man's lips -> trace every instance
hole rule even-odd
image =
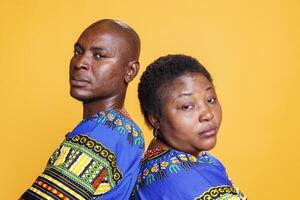
[[[70,84],[71,86],[75,86],[79,87],[87,85],[89,82],[89,80],[85,78],[78,77],[72,76],[70,79]]]
[[[216,126],[212,126],[205,129],[205,130],[200,132],[199,135],[204,136],[208,136],[206,137],[210,136],[213,136],[217,134],[217,127]]]

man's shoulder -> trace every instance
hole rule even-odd
[[[124,137],[129,143],[133,145],[137,145],[140,148],[144,148],[144,138],[141,130],[139,126],[131,119],[129,117],[118,111],[113,109],[108,110],[99,112],[94,120],[98,125],[99,126],[104,127],[107,131],[108,132],[113,132],[113,134],[117,134],[118,137]]]

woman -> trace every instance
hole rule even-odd
[[[210,150],[215,146],[217,138],[217,133],[221,123],[222,117],[221,107],[217,98],[210,74],[197,60],[191,57],[183,55],[168,55],[158,59],[148,66],[141,78],[138,91],[141,107],[145,120],[149,126],[153,128],[154,138],[149,146],[147,151],[144,156],[141,169],[135,189],[132,194],[132,199],[200,199],[247,199],[231,182],[228,178],[224,166],[219,161],[206,151]]]

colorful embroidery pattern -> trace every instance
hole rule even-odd
[[[131,199],[144,199],[144,197],[151,199],[158,199],[162,198],[171,199],[183,199],[206,200],[246,200],[246,197],[237,188],[233,186],[231,181],[227,177],[225,168],[220,161],[208,153],[204,152],[197,156],[193,155],[173,149],[168,149],[154,148],[144,154],[141,170],[139,174],[137,182],[131,195]]]
[[[203,193],[200,197],[195,198],[195,200],[247,200],[247,198],[235,188],[231,186],[216,186],[218,187],[213,187],[208,190],[208,191]]]
[[[98,113],[96,117],[91,120],[97,120],[97,123],[100,123],[106,126],[107,126],[113,130],[117,130],[118,133],[122,135],[126,135],[127,134],[128,141],[132,144],[138,145],[140,148],[144,148],[144,141],[142,133],[140,129],[138,129],[134,122],[133,122],[121,114],[113,110],[111,110],[107,112],[101,111],[103,112]]]
[[[92,150],[95,154],[105,159],[109,164],[109,168],[113,169],[112,170],[114,183],[115,181],[116,185],[122,177],[121,172],[118,170],[116,162],[116,158],[113,152],[112,152],[99,143],[92,139],[87,136],[83,135],[77,135],[73,137],[72,136],[71,141],[74,143],[76,143],[85,147],[88,149]],[[92,169],[96,169],[95,167]]]
[[[166,150],[159,148],[154,148],[156,149],[151,149],[147,151],[143,157],[142,163],[143,161],[143,163],[147,161],[148,160],[150,160],[160,156],[168,152],[170,150]]]
[[[186,170],[195,166],[200,165],[206,163],[212,164],[212,159],[211,161],[204,151],[201,156],[196,157],[190,154],[174,151],[176,150],[158,150],[158,149],[152,153],[147,152],[143,161],[144,166],[142,169],[142,173],[138,176],[138,180],[139,184],[143,187],[154,182],[158,180],[162,180],[172,174],[181,172],[182,170]]]
[[[115,187],[121,179],[122,175],[116,164],[116,158],[113,152],[101,144],[85,135],[77,135],[69,139],[66,139],[62,145],[53,153],[49,160],[45,171],[35,182],[25,195],[37,196],[37,195],[47,199],[62,199],[66,200],[71,199],[91,199],[99,196]]]
[[[38,185],[42,188],[50,192],[52,196],[56,197],[63,200],[70,200],[70,198],[65,195],[61,192],[55,189],[49,185],[45,182],[38,180],[36,180],[34,184],[37,185]],[[33,187],[29,188],[33,191],[37,191],[38,190]],[[42,196],[46,197],[45,195]]]

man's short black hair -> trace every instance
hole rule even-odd
[[[142,113],[146,122],[148,126],[152,126],[149,121],[148,114],[153,113],[160,115],[160,108],[161,104],[160,100],[163,93],[161,90],[162,86],[167,84],[174,80],[180,76],[189,73],[200,73],[203,75],[212,83],[212,79],[210,74],[203,65],[202,65],[194,58],[190,56],[178,54],[176,55],[171,55],[163,56],[159,58],[149,65],[143,73],[140,79],[138,87],[138,96],[140,103]]]

